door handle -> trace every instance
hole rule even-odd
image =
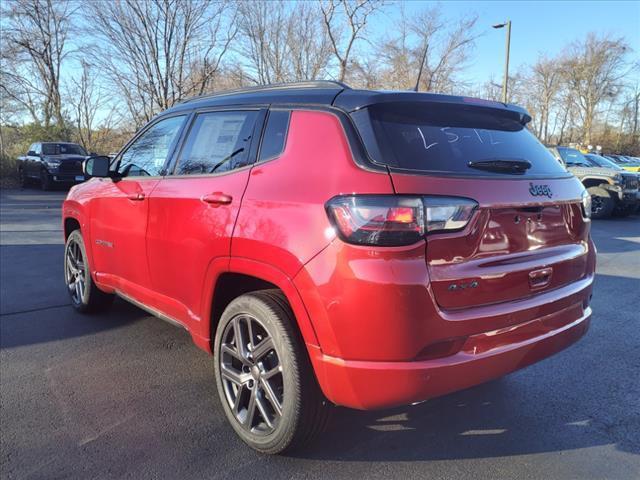
[[[127,194],[127,198],[130,200],[135,201],[141,201],[145,199],[145,194],[143,193],[130,193],[132,194]]]
[[[215,192],[210,194],[202,196],[202,201],[209,204],[216,205],[226,205],[232,203],[232,196],[228,195],[221,192]]]

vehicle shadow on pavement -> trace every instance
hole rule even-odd
[[[301,452],[294,456],[319,460],[376,462],[450,460],[500,457],[579,449],[615,443],[617,448],[627,452],[640,454],[640,445],[636,436],[635,440],[623,438],[611,441],[606,432],[609,426],[590,416],[580,413],[580,405],[554,412],[554,401],[543,402],[531,409],[531,401],[519,401],[520,392],[510,378],[502,379],[461,392],[433,400],[421,405],[382,412],[357,412],[338,408],[334,413],[329,430],[306,452]]]
[[[125,302],[116,299],[111,310],[102,315],[81,315],[72,308],[63,278],[63,245],[37,244],[14,244],[0,247],[0,282],[2,286],[0,293],[0,348],[4,349],[83,336],[93,335],[106,330],[122,327],[149,315],[139,309]],[[62,236],[61,232],[55,234]]]
[[[112,329],[123,327],[149,315],[125,302],[117,300],[110,312],[95,316],[86,316],[79,314],[72,309],[63,279],[64,241],[60,213],[60,208],[66,194],[63,187],[54,192],[44,192],[34,188],[0,190],[0,285],[0,348],[4,349],[93,335]]]
[[[618,371],[636,371],[640,362],[637,305],[616,305],[616,315],[611,314],[611,298],[618,292],[631,288],[640,291],[640,279],[598,274],[593,304],[594,313],[590,330],[585,337],[565,351],[504,378],[417,405],[382,411],[362,412],[336,407],[327,430],[312,447],[291,456],[301,458],[341,461],[412,461],[502,457],[506,456],[566,451],[604,445],[614,445],[617,450],[640,455],[640,384],[634,380],[621,384]]]
[[[2,314],[0,324],[0,348],[4,349],[97,334],[104,331],[124,327],[149,316],[147,313],[117,298],[110,310],[102,314],[88,316],[76,312],[67,301],[65,306],[63,297],[63,305],[35,309],[25,312]]]

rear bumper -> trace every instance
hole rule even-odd
[[[318,383],[326,397],[335,404],[360,409],[374,409],[414,403],[475,385],[504,375],[549,356],[571,345],[587,331],[591,314],[589,306],[593,285],[596,256],[595,246],[590,238],[582,254],[587,259],[575,263],[581,275],[577,280],[547,291],[539,291],[520,299],[444,310],[436,301],[424,256],[425,245],[379,249],[360,248],[334,242],[320,253],[299,272],[294,281],[311,319],[319,345],[308,345],[308,350]],[[541,265],[550,257],[544,257],[530,266],[531,270]]]
[[[588,331],[592,310],[581,301],[559,311],[509,328],[487,332],[469,337],[460,351],[448,357],[431,360],[403,362],[385,362],[345,360],[325,355],[319,349],[311,348],[311,360],[326,397],[336,404],[359,409],[375,409],[410,404],[466,388],[497,378],[548,357],[568,347],[579,339]]]

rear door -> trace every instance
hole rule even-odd
[[[231,238],[258,142],[253,140],[260,135],[264,112],[258,109],[199,111],[194,116],[180,152],[174,172],[160,181],[150,197],[150,211],[147,241],[149,264],[154,292],[158,292],[159,310],[172,317],[189,321],[200,314],[203,287],[207,270],[212,262],[221,259],[228,262],[231,246]]]
[[[399,104],[384,106],[369,112],[370,125],[376,139],[375,148],[380,162],[389,165],[395,190],[397,194],[425,195],[425,204],[429,205],[429,197],[462,197],[474,200],[479,204],[472,219],[462,231],[427,234],[425,255],[430,273],[432,292],[438,304],[446,310],[518,300],[574,282],[586,275],[589,225],[582,212],[581,196],[583,188],[579,181],[570,175],[520,122],[519,118],[489,108],[446,106],[427,106]]]

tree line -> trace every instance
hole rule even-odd
[[[382,89],[405,89],[474,96],[500,101],[501,83],[490,79],[478,86],[466,78],[477,40],[485,28],[474,13],[452,18],[443,6],[426,5],[408,15],[402,2],[363,0],[254,1],[240,0],[95,0],[86,3],[71,0],[8,0],[2,3],[2,37],[0,57],[0,145],[4,158],[34,139],[70,139],[103,153],[117,149],[127,136],[159,112],[189,97],[242,86],[317,79],[336,79],[355,87]],[[602,144],[607,150],[640,154],[638,124],[640,100],[639,62],[627,40],[592,32],[566,46],[556,57],[543,56],[509,76],[510,102],[522,104],[534,116],[530,128],[545,143]],[[393,28],[383,31],[373,28],[374,21],[386,18],[393,12]]]

